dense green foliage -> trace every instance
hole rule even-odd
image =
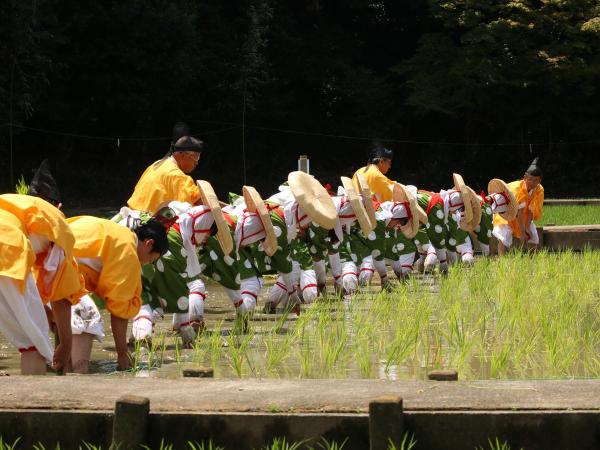
[[[484,187],[490,176],[518,179],[533,155],[541,155],[546,163],[545,187],[550,195],[599,193],[594,177],[600,163],[596,151],[599,144],[600,8],[594,0],[408,0],[404,1],[264,0],[129,0],[102,2],[63,0],[9,0],[0,3],[0,152],[0,188],[9,189],[9,123],[13,123],[14,180],[20,172],[27,176],[45,155],[51,159],[67,197],[122,204],[143,168],[165,153],[173,121],[185,119],[208,146],[195,176],[212,180],[220,191],[238,190],[243,181],[242,140],[244,136],[248,182],[270,193],[294,165],[297,154],[308,153],[314,172],[323,177],[349,173],[364,163],[370,138],[380,137],[420,143],[389,142],[399,156],[390,176],[431,190],[449,186],[451,171],[460,171],[475,188]],[[28,128],[45,129],[106,139],[43,133]]]

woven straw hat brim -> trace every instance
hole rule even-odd
[[[462,218],[459,225],[461,229],[469,232],[474,231],[479,225],[481,220],[481,216],[482,208],[480,200],[476,193],[469,187],[465,185],[465,190],[466,194],[463,192],[463,201],[465,205],[465,211],[469,206],[471,210],[472,217],[471,221],[467,221],[465,217]]]
[[[461,224],[463,223],[467,225],[473,221],[472,201],[468,198],[470,194],[466,188],[467,188],[463,178],[460,174],[453,173],[454,188],[461,193],[462,198],[464,206],[464,213],[462,221],[461,219]]]
[[[204,180],[198,180],[197,183],[201,195],[202,203],[210,208],[217,228],[217,239],[224,254],[228,255],[232,253],[234,248],[233,240],[229,228],[228,224],[223,215],[219,201],[210,183]]]
[[[323,228],[330,230],[334,228],[337,220],[337,212],[334,204],[326,189],[313,177],[301,171],[295,171],[288,174],[288,183],[296,200],[302,209],[310,218],[314,222]]]
[[[371,191],[364,175],[360,173],[356,173],[356,183],[358,191],[361,194],[364,206],[368,217],[371,224],[372,229],[375,229],[377,224],[376,221],[375,209],[373,204],[372,195]]]
[[[517,215],[518,211],[518,203],[514,194],[503,180],[495,178],[491,180],[488,184],[488,193],[500,193],[504,192],[508,196],[509,200],[509,204],[507,206],[507,211],[503,213],[499,213],[500,216],[507,221],[511,221],[515,219]]]
[[[411,216],[405,225],[401,225],[400,228],[403,234],[409,239],[414,238],[418,232],[420,223],[420,216],[416,199],[408,189],[403,184],[397,183],[393,187],[393,200],[396,202],[408,203]]]
[[[277,239],[270,214],[262,198],[255,188],[251,186],[243,186],[242,190],[245,202],[248,210],[253,213],[256,213],[259,217],[263,226],[266,236],[263,242],[264,253],[271,257],[278,249]]]
[[[364,236],[367,237],[374,229],[369,218],[361,197],[357,193],[351,179],[347,177],[341,177],[342,184],[349,200],[358,223]]]

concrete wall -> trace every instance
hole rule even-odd
[[[585,450],[600,449],[600,411],[405,411],[404,416],[404,430],[414,434],[417,444],[414,450],[458,450],[473,449],[480,446],[488,448],[487,440],[498,438],[509,443],[512,449],[539,450],[557,449],[566,450]],[[367,414],[291,414],[239,413],[169,413],[150,413],[147,440],[152,449],[159,448],[161,439],[174,445],[173,449],[186,449],[188,441],[201,441],[212,437],[213,441],[229,450],[259,449],[274,437],[281,436],[293,441],[325,436],[329,441],[349,438],[344,450],[364,450],[369,448],[369,418]],[[20,449],[30,449],[33,443],[42,442],[48,450],[55,448],[56,442],[60,442],[62,450],[78,449],[82,441],[99,444],[105,449],[110,440],[113,414],[108,412],[72,411],[14,410],[0,412],[0,433],[8,443],[21,436]]]

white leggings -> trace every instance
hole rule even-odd
[[[345,294],[350,295],[354,294],[358,289],[359,284],[358,279],[358,271],[357,267],[355,263],[351,261],[347,262],[343,262],[342,265],[341,282],[340,284],[343,289]]]
[[[400,255],[397,261],[391,261],[391,266],[395,273],[398,278],[403,278],[412,272],[414,259],[415,259],[415,253],[414,253]]]
[[[304,302],[309,304],[313,303],[318,295],[317,282],[317,277],[314,270],[301,270],[299,263],[293,260],[293,268],[291,274],[280,274],[276,282],[271,289],[267,301],[272,307],[277,307],[280,303],[283,307],[287,305],[288,297],[295,292]]]

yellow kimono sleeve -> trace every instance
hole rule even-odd
[[[24,292],[24,282],[28,275],[35,261],[35,255],[21,223],[17,217],[5,211],[0,210],[0,275],[14,279],[18,284],[21,292]]]
[[[378,198],[381,202],[385,201],[389,201],[393,200],[393,193],[390,186],[394,186],[395,182],[389,179],[384,175],[380,173],[376,174],[373,174],[368,181],[372,191]]]
[[[544,188],[540,185],[538,185],[532,196],[532,198],[529,205],[529,209],[532,215],[533,220],[537,220],[541,219],[544,200]]]
[[[113,257],[105,259],[103,267],[98,279],[96,289],[96,293],[104,299],[107,310],[113,315],[120,318],[127,319],[134,317],[140,310],[142,302],[141,266],[135,252],[125,252],[119,255],[116,252],[111,255]]]
[[[191,177],[182,173],[181,175],[174,176],[170,185],[170,193],[169,198],[179,201],[189,203],[193,205],[197,203],[200,199],[200,192],[198,186]]]

